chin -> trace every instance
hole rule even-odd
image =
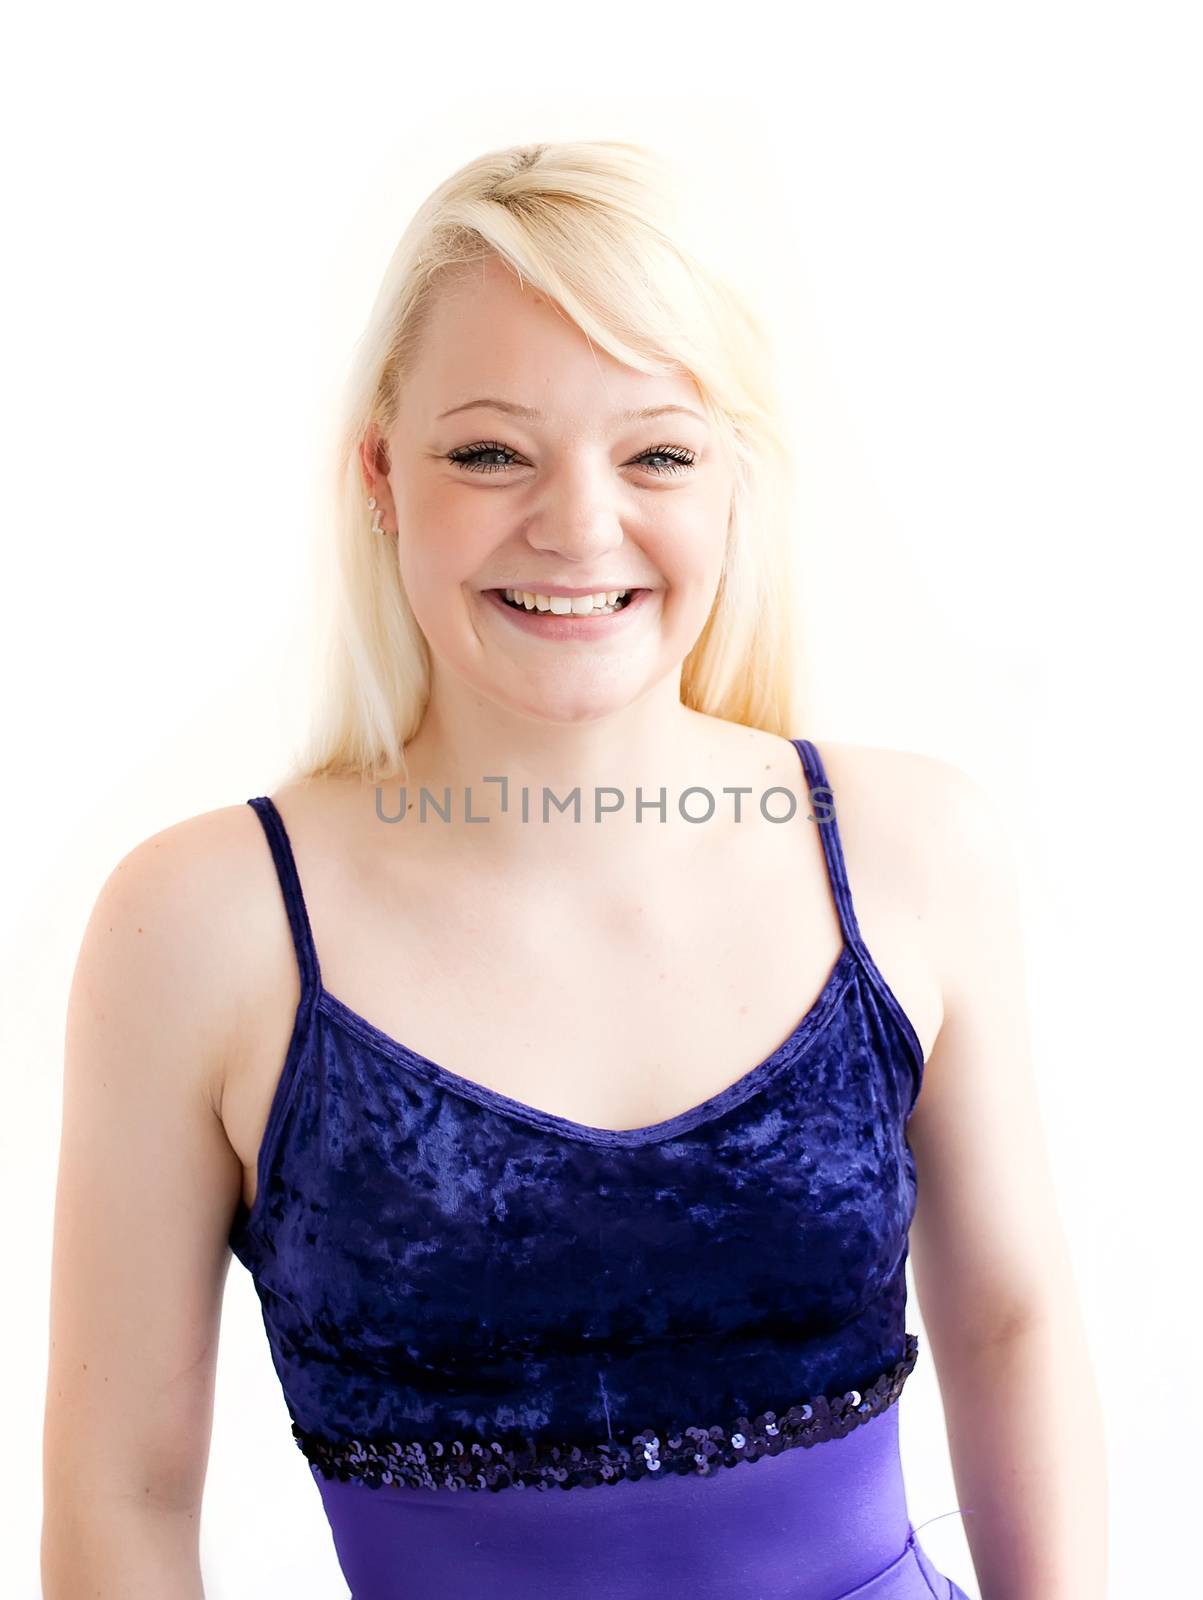
[[[513,714],[559,726],[570,726],[589,723],[624,711],[646,693],[647,685],[634,685],[620,693],[613,685],[604,690],[597,685],[582,684],[576,691],[561,680],[556,685],[549,684],[545,693],[539,693],[535,686],[528,686],[526,692],[510,697],[499,696],[497,683],[477,686],[482,696]]]

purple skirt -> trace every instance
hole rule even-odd
[[[562,1490],[458,1490],[365,1485],[326,1478],[313,1468],[352,1600],[418,1600],[484,1594],[492,1600],[611,1600],[615,1594],[688,1595],[691,1600],[726,1600],[735,1593],[762,1600],[971,1600],[960,1587],[938,1571],[920,1545],[908,1514],[898,1442],[898,1407],[894,1405],[844,1437],[720,1469],[708,1475],[680,1474]]]

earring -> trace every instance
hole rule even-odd
[[[367,502],[369,508],[373,513],[372,527],[371,531],[378,534],[385,534],[388,532],[380,524],[380,512],[378,508],[376,499],[370,496]]]

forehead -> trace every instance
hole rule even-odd
[[[502,397],[543,412],[546,426],[559,423],[593,428],[600,415],[609,425],[621,411],[668,404],[687,405],[703,413],[701,394],[685,374],[649,375],[618,361],[591,341],[555,301],[529,282],[521,282],[505,263],[493,257],[452,270],[436,283],[414,366],[406,384],[406,406],[429,420],[478,396]]]

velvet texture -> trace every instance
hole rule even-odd
[[[664,1420],[705,1424],[867,1385],[904,1356],[907,1243],[917,1190],[905,1126],[923,1080],[922,1046],[864,945],[856,923],[834,814],[818,825],[846,942],[819,995],[786,1042],[718,1095],[665,1123],[619,1132],[595,1129],[539,1111],[460,1077],[387,1036],[323,989],[297,869],[282,822],[269,797],[249,800],[265,828],[289,914],[302,979],[295,1028],[260,1149],[256,1205],[236,1215],[230,1248],[253,1276],[276,1369],[295,1427],[326,1439],[606,1438]],[[831,797],[819,753],[808,740],[795,740],[820,820]]]

